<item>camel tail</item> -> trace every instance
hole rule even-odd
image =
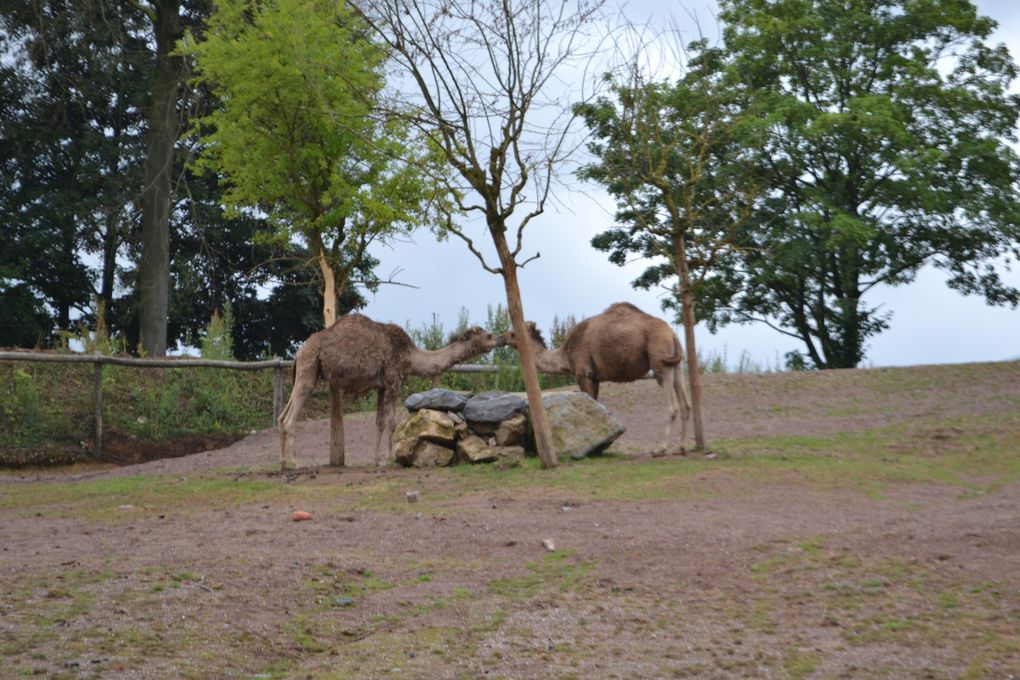
[[[674,374],[674,382],[678,393],[677,395],[681,400],[681,404],[682,408],[688,409],[691,402],[690,393],[688,387],[687,380],[684,379],[682,363],[684,358],[684,354],[678,338],[674,333],[674,350],[676,359],[673,365],[678,367]]]
[[[684,357],[682,348],[675,332],[673,335],[674,342],[673,355],[662,359],[662,363],[667,366],[675,367],[681,364]]]

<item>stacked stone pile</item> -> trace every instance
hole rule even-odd
[[[458,463],[494,463],[501,467],[512,467],[520,464],[525,455],[534,451],[534,439],[528,418],[527,403],[521,396],[504,392],[487,392],[474,395],[465,395],[438,388],[411,395],[404,403],[411,415],[397,427],[394,436],[395,459],[402,465],[420,467],[444,466]],[[603,450],[624,431],[622,424],[601,404],[581,392],[558,392],[543,395],[553,434],[553,442],[559,457],[580,458]]]

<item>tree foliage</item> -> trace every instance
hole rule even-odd
[[[610,261],[621,266],[638,254],[648,265],[633,285],[640,288],[665,287],[672,293],[663,298],[663,307],[681,316],[680,268],[685,264],[690,272],[690,287],[700,311],[711,317],[720,303],[719,291],[728,291],[732,285],[738,234],[759,195],[764,180],[758,161],[760,139],[752,116],[756,115],[746,96],[727,79],[725,54],[701,40],[688,44],[681,77],[657,80],[633,66],[622,74],[608,75],[609,93],[575,109],[589,127],[591,160],[580,168],[579,177],[600,184],[616,202],[615,225],[591,239],[594,248],[608,252]],[[686,262],[677,261],[677,241],[683,241]]]
[[[273,228],[272,241],[285,248],[297,238],[323,272],[325,324],[335,318],[336,302],[353,282],[374,283],[367,249],[370,244],[408,231],[427,219],[435,197],[432,183],[424,180],[423,169],[429,162],[429,150],[413,138],[409,128],[393,117],[378,116],[378,102],[384,83],[385,50],[369,38],[364,26],[346,4],[315,0],[220,0],[202,38],[188,40],[184,52],[196,56],[199,79],[219,97],[223,104],[195,123],[203,144],[196,168],[222,175],[226,189],[222,197],[234,214],[265,214]]]
[[[0,88],[0,208],[4,218],[0,223],[5,247],[0,254],[1,325],[11,332],[3,343],[45,345],[52,342],[54,329],[69,330],[75,316],[90,313],[95,303],[113,307],[118,275],[124,271],[115,256],[132,234],[132,199],[140,183],[139,169],[145,152],[143,114],[150,74],[144,14],[130,4],[94,0],[74,3],[40,2],[6,5],[0,15]]]
[[[864,297],[877,287],[910,283],[922,266],[933,265],[947,272],[949,286],[963,293],[982,294],[990,304],[1018,304],[1020,291],[1002,282],[999,267],[1020,257],[1020,161],[1008,143],[1015,142],[1020,99],[1008,91],[1018,71],[1005,46],[985,42],[996,24],[965,0],[722,0],[724,39],[740,82],[758,97],[766,114],[761,123],[767,142],[768,192],[742,236],[739,267],[734,269],[727,303],[712,316],[712,323],[763,320],[804,342],[807,363],[816,367],[853,367],[864,357],[867,339],[887,328],[890,316]]]

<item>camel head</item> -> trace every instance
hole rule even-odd
[[[495,348],[506,345],[506,341],[504,336],[491,333],[480,327],[476,326],[468,329],[450,343],[457,344],[463,343],[477,351],[477,354],[484,354]]]
[[[526,325],[532,341],[538,343],[542,348],[547,348],[545,341],[535,322],[528,321]],[[505,340],[505,344],[514,348],[518,348],[517,336],[512,330],[504,335]]]

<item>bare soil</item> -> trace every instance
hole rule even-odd
[[[311,420],[298,426],[299,473],[278,473],[278,435],[265,430],[219,450],[125,467],[13,471],[0,475],[0,495],[31,492],[15,507],[0,500],[0,677],[195,678],[657,678],[661,677],[1020,678],[1020,362],[1002,364],[789,374],[707,375],[705,418],[714,453],[652,458],[665,429],[665,398],[652,381],[605,386],[603,401],[629,428],[602,460],[542,470],[412,470],[367,468],[374,445],[374,413],[346,417],[348,469],[328,469],[328,422]],[[806,446],[827,464],[821,471],[795,457]],[[972,455],[974,477],[942,463]],[[291,522],[295,509],[310,511],[313,521]],[[880,470],[909,464],[901,477]]]

